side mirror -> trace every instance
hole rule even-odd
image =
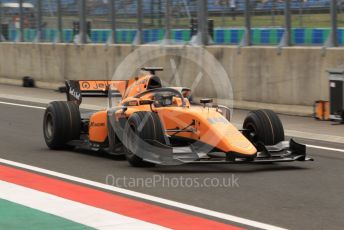
[[[200,100],[201,105],[202,104],[203,104],[204,108],[206,104],[214,102],[213,101],[213,99],[207,98],[203,99]]]

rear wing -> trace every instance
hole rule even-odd
[[[123,97],[124,94],[129,84],[129,80],[68,80],[65,82],[66,86],[67,101],[76,101],[80,105],[82,101],[82,97],[108,97],[110,89],[111,91],[111,96],[118,97]]]

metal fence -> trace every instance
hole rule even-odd
[[[281,46],[300,45],[339,46],[344,45],[344,20],[343,7],[344,1],[337,0],[181,0],[25,0],[0,0],[0,41],[24,42],[85,43],[98,43],[117,44],[126,43],[141,44],[161,41],[168,42],[188,42],[201,45],[209,45],[214,44],[247,46],[254,45],[270,45]]]

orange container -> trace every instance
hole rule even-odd
[[[330,106],[329,101],[324,101],[320,100],[315,102],[314,109],[315,118],[321,120],[330,120]]]

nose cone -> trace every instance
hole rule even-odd
[[[230,123],[222,127],[222,130],[219,130],[223,136],[221,146],[223,146],[223,151],[228,152],[235,152],[239,154],[251,156],[257,153],[257,150],[253,144],[235,127],[231,124]]]
[[[224,117],[215,110],[205,109],[198,107],[188,110],[190,114],[195,120],[199,121],[199,124],[195,126],[198,132],[197,139],[226,153],[230,152],[234,152],[243,155],[251,156],[256,154],[257,150],[251,142],[233,125]],[[182,115],[184,119],[187,113],[183,111]]]

